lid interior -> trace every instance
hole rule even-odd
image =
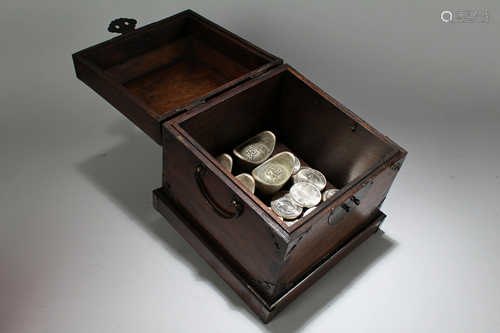
[[[186,11],[168,19],[137,30],[131,33],[114,39],[112,43],[96,47],[82,55],[106,73],[111,79],[121,85],[149,106],[155,118],[160,121],[169,118],[192,104],[209,98],[216,93],[225,90],[245,78],[254,71],[275,61],[271,56],[242,40],[224,29],[205,19],[191,11]]]

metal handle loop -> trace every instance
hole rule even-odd
[[[239,217],[243,210],[243,206],[240,202],[240,198],[236,198],[230,202],[229,207],[235,207],[237,211],[232,215],[227,214],[216,206],[209,197],[203,185],[202,178],[208,174],[208,170],[206,166],[202,163],[195,169],[195,178],[199,189],[202,194],[205,201],[210,208],[219,216],[227,220],[234,220]]]

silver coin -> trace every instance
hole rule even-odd
[[[283,221],[284,221],[284,218],[280,216],[278,216],[279,219]],[[275,212],[272,210],[272,207],[268,207],[270,210],[274,212],[273,213]]]
[[[303,218],[304,217],[310,213],[315,209],[318,207],[316,206],[311,208],[310,208],[306,210],[303,214]]]
[[[301,164],[298,158],[295,155],[295,161],[294,166],[292,170],[292,175],[296,174],[300,169],[301,168]]]
[[[289,220],[297,218],[301,214],[303,209],[292,202],[288,191],[282,191],[277,193],[272,197],[271,202],[271,207],[272,211],[276,213],[279,216]]]
[[[299,218],[292,220],[284,220],[285,224],[289,227],[293,225],[301,219]]]
[[[302,182],[309,183],[317,187],[319,191],[322,191],[326,186],[326,179],[324,175],[320,172],[317,170],[309,168],[310,169],[303,169],[298,172],[294,178],[294,184],[296,184]]]
[[[293,185],[290,189],[290,197],[293,203],[299,206],[308,208],[313,207],[317,205],[321,202],[321,193],[316,186],[310,183],[304,182],[300,182]]]
[[[292,181],[295,185],[296,181],[297,183],[296,179],[298,172],[296,173],[291,176],[292,180]],[[302,166],[300,166],[299,171],[306,169],[311,169],[310,167]]]
[[[325,202],[325,201],[336,193],[339,192],[339,189],[330,189],[325,191],[324,191],[322,195],[322,201]]]

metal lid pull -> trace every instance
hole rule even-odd
[[[108,28],[108,31],[114,33],[118,33],[125,34],[135,30],[135,29],[137,22],[135,19],[125,18],[121,18],[115,20],[111,22]]]

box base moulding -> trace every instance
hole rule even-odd
[[[200,229],[166,197],[162,193],[158,188],[153,193],[153,201],[154,207],[221,277],[264,323],[268,323],[280,312],[356,248],[378,230],[387,215],[378,210],[357,230],[352,234],[336,249],[315,266],[311,271],[298,281],[294,282],[294,287],[272,304],[268,304],[251,286],[244,276],[242,276],[221,250],[212,245],[213,241]]]

